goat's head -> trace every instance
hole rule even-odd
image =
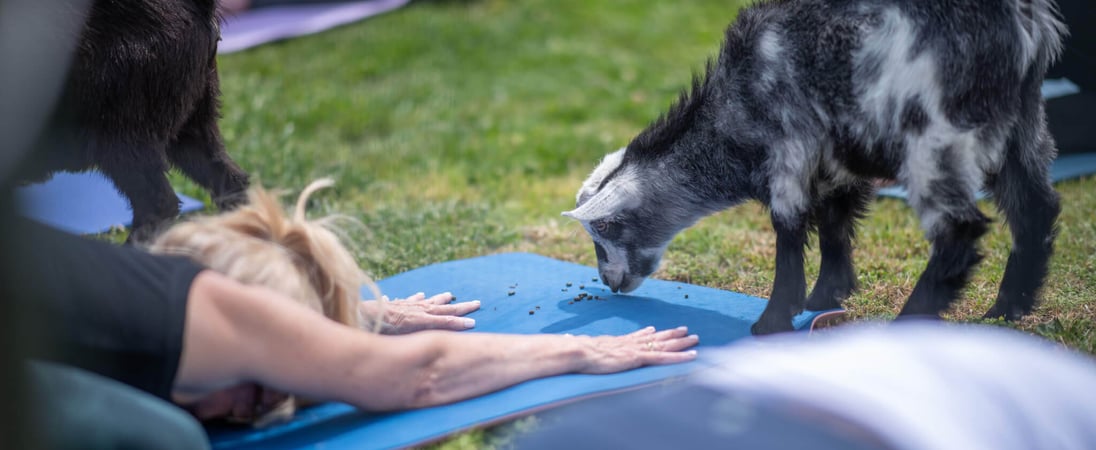
[[[691,214],[684,214],[686,205],[675,205],[660,187],[665,181],[659,174],[637,164],[627,164],[624,148],[606,156],[582,186],[577,196],[577,208],[562,214],[580,221],[593,239],[601,280],[614,292],[630,292],[639,287],[643,280],[657,269],[663,253],[675,234],[688,225],[680,219]]]

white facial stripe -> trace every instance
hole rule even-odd
[[[576,202],[585,194],[593,195],[597,190],[598,187],[606,177],[621,165],[624,153],[626,149],[622,148],[605,156],[599,164],[583,184],[576,198]]]
[[[637,176],[632,170],[625,169],[622,173],[612,179],[600,190],[574,210],[563,214],[581,221],[587,222],[612,216],[625,209],[634,208],[640,204],[640,184]]]

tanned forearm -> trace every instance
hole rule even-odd
[[[402,407],[424,407],[448,403],[488,393],[529,380],[548,376],[582,371],[587,361],[586,338],[554,335],[511,335],[476,333],[423,332],[406,337],[401,348],[412,349],[428,349],[413,372],[416,386],[413,394]]]
[[[622,337],[597,337],[550,335],[511,335],[430,331],[401,336],[382,336],[340,325],[282,295],[263,288],[245,286],[218,275],[204,273],[197,278],[192,293],[201,294],[189,304],[184,350],[176,385],[177,393],[196,395],[242,382],[253,382],[310,399],[348,402],[367,410],[398,410],[448,403],[504,388],[531,379],[570,372],[609,373],[650,364],[663,364],[692,360],[696,354],[680,351],[697,344],[696,336],[686,336],[684,328],[657,332],[650,328]]]

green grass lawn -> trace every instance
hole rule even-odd
[[[223,131],[230,154],[261,184],[295,192],[317,177],[334,176],[338,188],[316,198],[313,213],[339,212],[359,219],[365,227],[351,230],[362,265],[379,278],[434,262],[506,251],[527,251],[594,266],[594,251],[581,227],[558,214],[573,205],[575,191],[602,155],[625,144],[668,105],[716,50],[741,1],[654,2],[635,0],[587,0],[463,1],[418,1],[405,9],[323,34],[259,48],[219,58],[223,92]],[[1096,234],[1091,218],[1096,208],[1096,178],[1058,184],[1063,200],[1060,234],[1041,308],[1016,326],[1092,353],[1096,350]],[[657,277],[767,296],[773,273],[774,236],[760,205],[750,204],[707,218],[672,243]],[[846,303],[855,318],[887,318],[896,314],[926,262],[928,249],[913,213],[902,201],[880,200],[862,226],[856,252],[861,290]],[[1010,245],[1007,229],[999,219],[983,243],[987,257],[950,318],[974,321],[993,301]],[[442,445],[447,448],[478,448],[496,444],[497,431],[464,434]],[[176,175],[177,186],[202,199],[204,194]],[[808,277],[818,274],[817,252],[809,253]]]

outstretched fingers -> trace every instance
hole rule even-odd
[[[480,308],[481,304],[478,300],[469,302],[451,303],[455,298],[452,294],[447,292],[429,297],[420,292],[403,299],[393,300],[384,305],[384,327],[382,332],[386,334],[403,334],[425,330],[441,330],[460,331],[475,327],[475,321],[470,318],[462,317]]]
[[[615,336],[582,337],[585,344],[585,366],[578,371],[585,373],[612,373],[648,365],[657,365],[687,362],[697,358],[696,350],[689,350],[700,342],[698,336],[689,334],[687,326],[660,331],[648,327],[625,335]]]
[[[639,356],[642,365],[657,365],[678,363],[693,360],[696,356],[696,351],[683,351],[699,344],[699,337],[694,334],[689,336],[687,327],[685,326],[649,334],[648,340],[642,344],[642,350]]]

